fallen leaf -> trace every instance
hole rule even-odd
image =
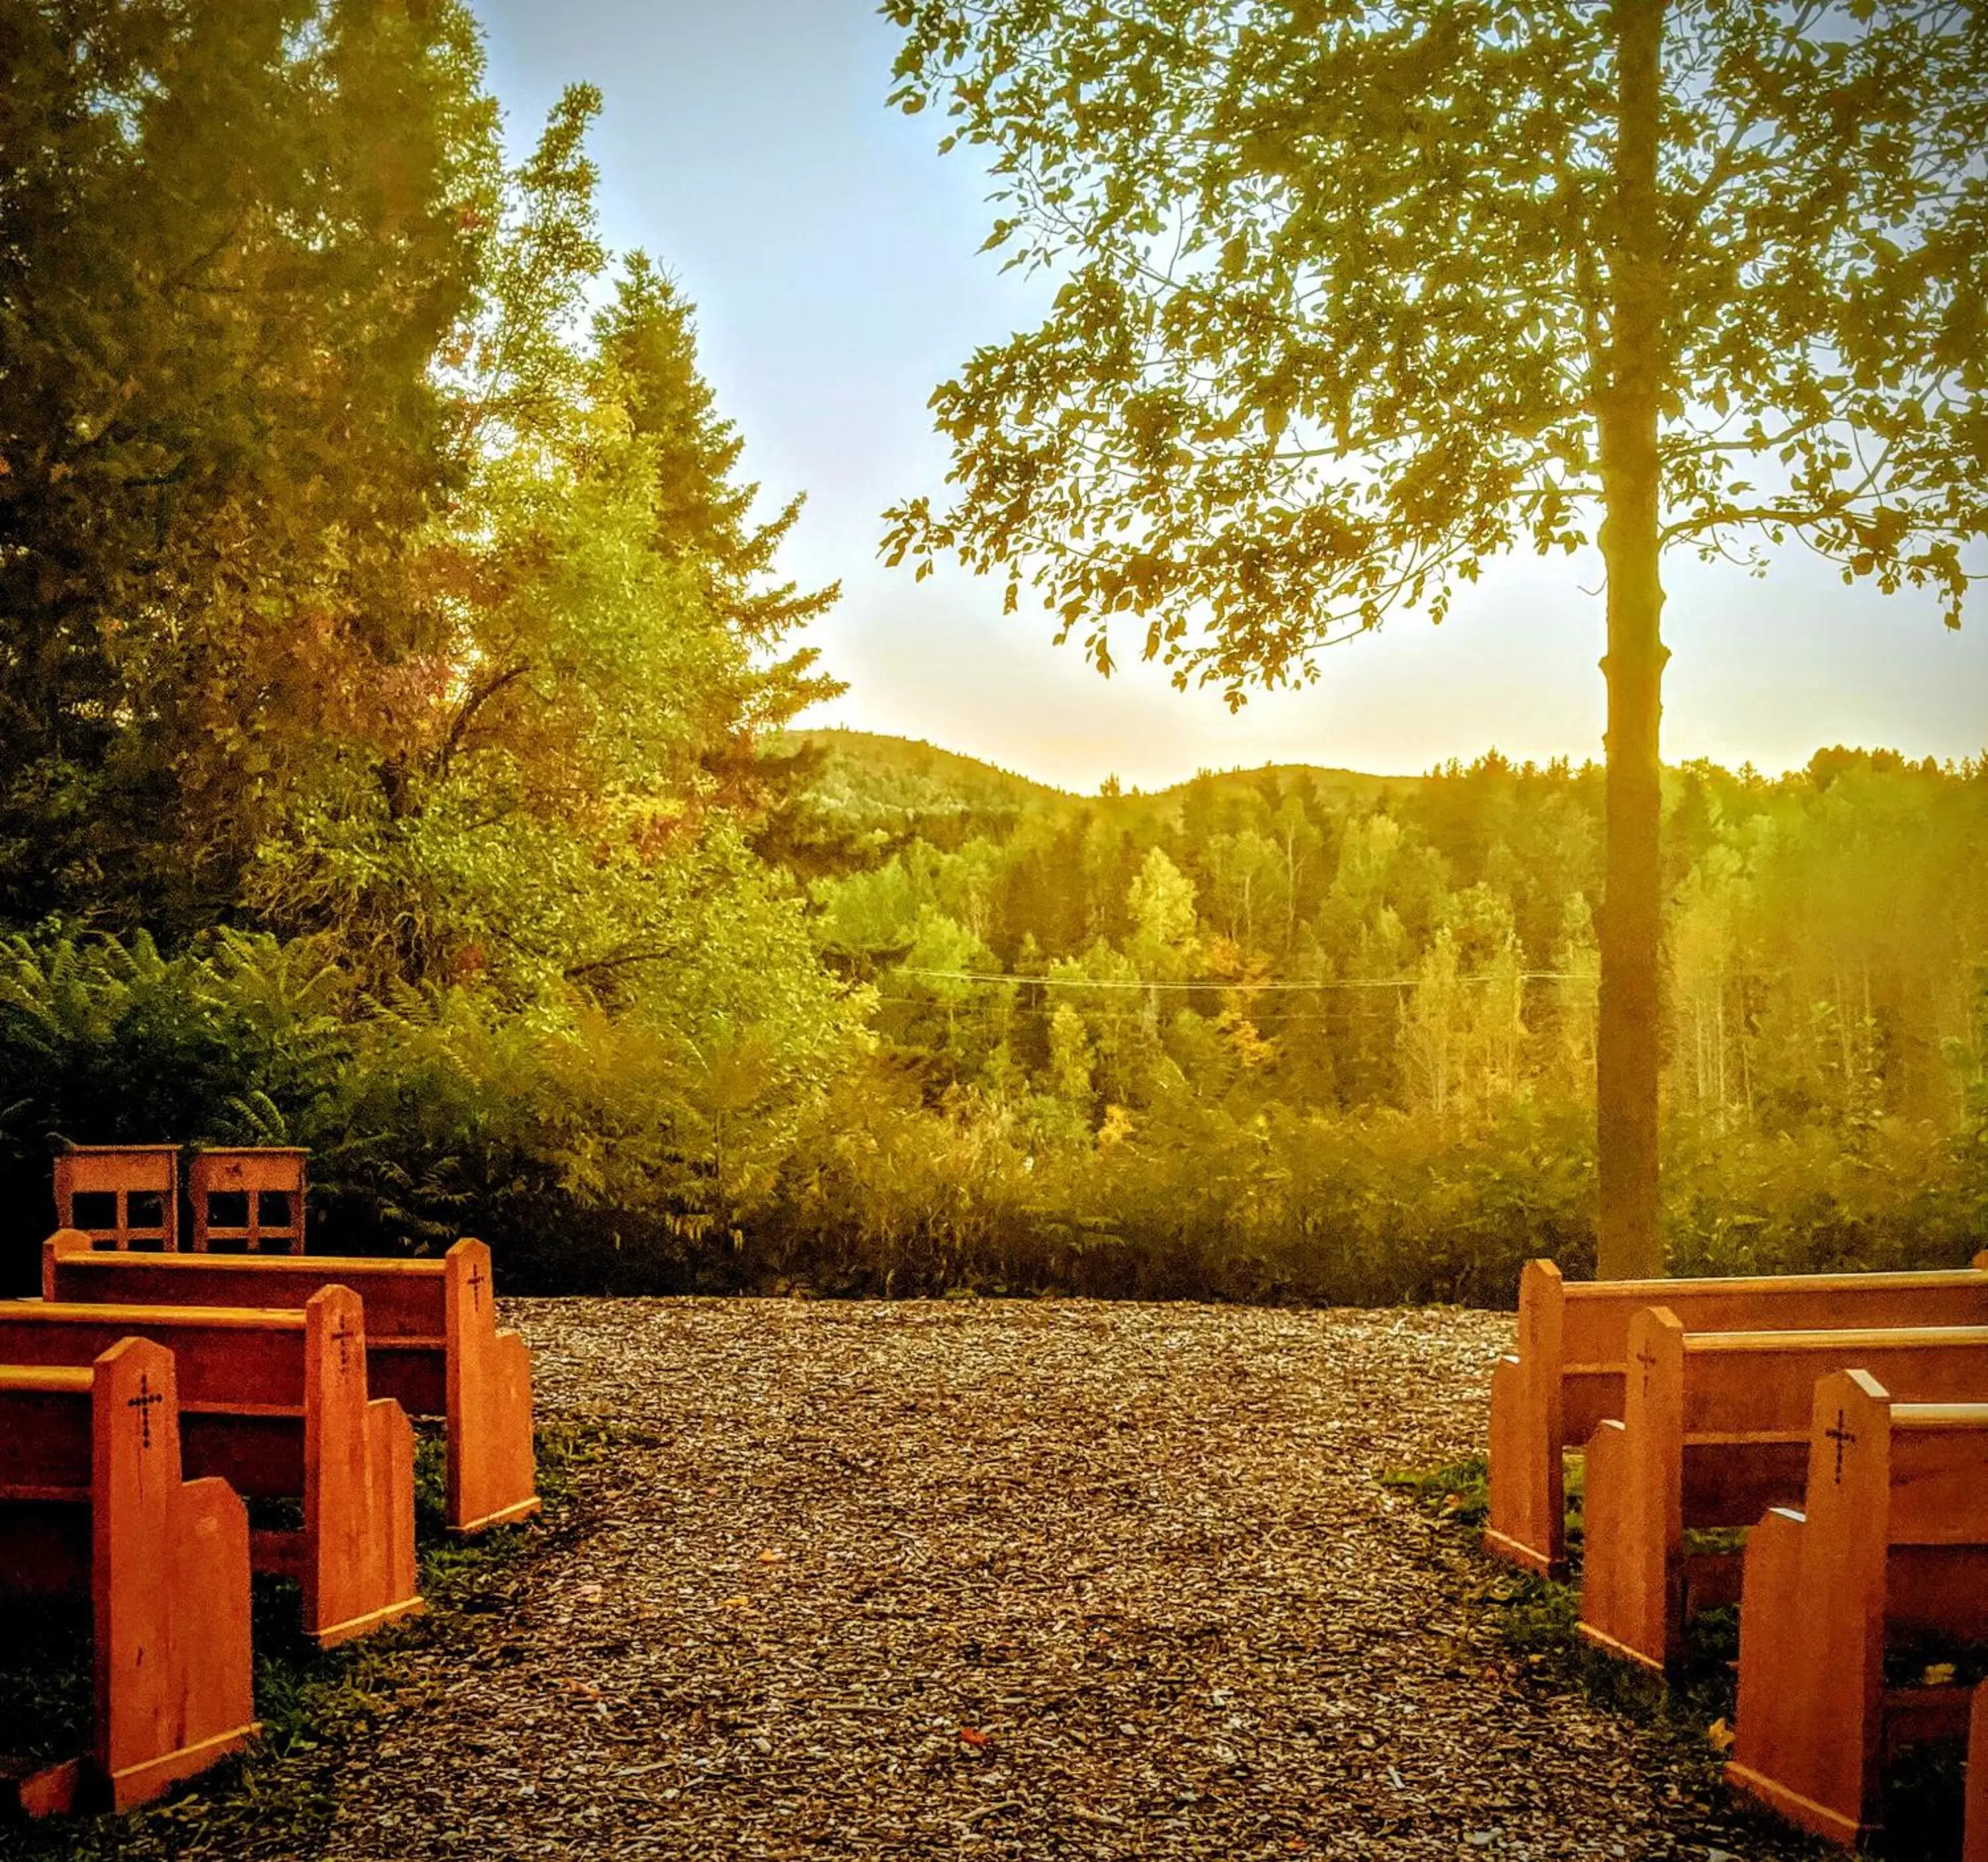
[[[1956,1665],[1949,1661],[1929,1664],[1924,1670],[1920,1678],[1921,1685],[1929,1687],[1943,1687],[1952,1685],[1956,1679]]]
[[[1708,1742],[1716,1751],[1723,1752],[1730,1749],[1735,1743],[1736,1735],[1724,1718],[1721,1717],[1708,1727],[1706,1736]]]
[[[962,1742],[975,1749],[986,1748],[990,1742],[990,1735],[971,1726],[962,1726],[958,1732],[958,1736]]]

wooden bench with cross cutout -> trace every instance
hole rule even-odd
[[[322,1647],[349,1641],[422,1608],[415,1579],[412,1427],[397,1401],[369,1396],[364,1313],[357,1295],[333,1286],[316,1293],[302,1311],[20,1302],[0,1303],[0,1362],[43,1366],[86,1365],[120,1337],[140,1336],[172,1351],[177,1366],[181,1437],[187,1467],[192,1474],[221,1478],[246,1499],[301,1499],[301,1531],[256,1531],[250,1541],[254,1567],[296,1578],[303,1593],[303,1631]]]
[[[1667,1305],[1692,1333],[1988,1324],[1988,1253],[1969,1269],[1935,1272],[1565,1283],[1555,1264],[1540,1259],[1526,1264],[1520,1280],[1516,1352],[1494,1366],[1491,1388],[1489,1518],[1483,1542],[1492,1554],[1547,1575],[1566,1574],[1564,1453],[1584,1445],[1604,1418],[1621,1416],[1629,1326],[1637,1313],[1653,1305]]]
[[[1747,1544],[1741,1613],[1739,1692],[1728,1781],[1805,1830],[1840,1844],[1853,1844],[1880,1827],[1882,1769],[1891,1754],[1906,1745],[1966,1737],[1970,1701],[1961,1688],[1886,1685],[1887,1646],[1919,1650],[1988,1640],[1988,1402],[1909,1404],[1894,1400],[1875,1374],[1859,1368],[1821,1378],[1814,1391],[1804,1506],[1769,1509]]]
[[[88,1596],[93,1629],[94,1714],[91,1753],[15,1772],[19,1806],[31,1816],[62,1813],[100,1797],[120,1811],[161,1796],[172,1784],[213,1766],[257,1735],[252,1712],[248,1529],[243,1501],[219,1479],[184,1479],[174,1360],[169,1351],[147,1340],[123,1339],[82,1367],[0,1367],[0,1610],[12,1614],[52,1597]]]
[[[1587,1445],[1580,1631],[1591,1643],[1652,1669],[1678,1661],[1688,1614],[1737,1599],[1740,1569],[1737,1549],[1686,1556],[1686,1533],[1749,1529],[1769,1506],[1801,1504],[1809,1463],[1809,1434],[1816,1381],[1826,1374],[1856,1367],[1868,1370],[1898,1395],[1922,1401],[1988,1401],[1988,1326],[1815,1331],[1689,1333],[1668,1307],[1647,1308],[1631,1325],[1623,1415],[1604,1421]]]
[[[43,1292],[49,1300],[296,1307],[330,1282],[351,1287],[365,1302],[367,1364],[375,1394],[397,1399],[410,1414],[446,1418],[446,1521],[451,1531],[466,1534],[522,1519],[537,1511],[529,1350],[517,1333],[498,1329],[489,1248],[476,1239],[459,1240],[439,1262],[329,1256],[137,1256],[92,1252],[84,1237],[59,1232],[44,1243]]]

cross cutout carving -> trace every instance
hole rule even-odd
[[[149,1414],[152,1407],[163,1404],[166,1400],[164,1394],[150,1391],[148,1373],[140,1371],[140,1395],[127,1400],[127,1407],[137,1411],[141,1425],[141,1450],[149,1451],[152,1445]]]
[[[480,1313],[481,1289],[486,1282],[487,1277],[483,1276],[479,1262],[473,1267],[468,1282],[472,1291],[472,1296],[475,1309]]]
[[[331,1335],[338,1347],[341,1370],[349,1369],[349,1343],[355,1338],[362,1337],[363,1333],[353,1331],[344,1316],[341,1316],[338,1329]]]
[[[1845,1411],[1839,1407],[1834,1426],[1824,1431],[1825,1436],[1834,1442],[1834,1484],[1840,1485],[1842,1479],[1845,1444],[1854,1444],[1858,1438],[1847,1428]]]
[[[1648,1394],[1652,1374],[1655,1364],[1658,1361],[1657,1355],[1646,1344],[1637,1355],[1637,1360],[1642,1367],[1642,1391],[1645,1397]]]

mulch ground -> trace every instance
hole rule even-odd
[[[634,1432],[584,1472],[566,1525],[519,1581],[512,1607],[476,1619],[466,1648],[434,1656],[421,1701],[332,1762],[336,1817],[309,1862],[397,1862],[403,1858],[1585,1857],[1766,1859],[1810,1853],[1736,1820],[1722,1793],[1664,1736],[1528,1678],[1462,1600],[1484,1573],[1462,1538],[1376,1478],[1479,1449],[1489,1361],[1509,1336],[1509,1320],[1452,1312],[1329,1313],[1060,1302],[854,1304],[745,1301],[545,1301],[512,1306],[536,1351],[543,1411]]]

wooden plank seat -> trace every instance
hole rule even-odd
[[[1746,1549],[1741,1613],[1739,1692],[1728,1781],[1810,1833],[1848,1846],[1878,1828],[1882,1766],[1892,1750],[1924,1740],[1965,1737],[1971,1701],[1965,1688],[1886,1685],[1886,1646],[1978,1642],[1988,1637],[1988,1403],[1912,1404],[1895,1401],[1871,1372],[1852,1369],[1821,1379],[1814,1394],[1804,1508],[1769,1509],[1754,1530]]]
[[[246,1499],[302,1499],[302,1530],[254,1532],[249,1544],[255,1569],[296,1577],[302,1590],[304,1632],[323,1647],[348,1641],[422,1608],[415,1579],[412,1427],[397,1401],[368,1397],[363,1310],[357,1294],[337,1286],[321,1289],[301,1312],[20,1302],[0,1303],[0,1362],[43,1366],[86,1365],[123,1337],[149,1338],[174,1354],[185,1463],[194,1475],[221,1478]]]
[[[1988,1401],[1988,1326],[1877,1330],[1690,1333],[1667,1306],[1642,1311],[1630,1326],[1623,1417],[1603,1421],[1587,1447],[1586,1539],[1579,1630],[1587,1640],[1611,1653],[1658,1670],[1679,1660],[1688,1611],[1736,1600],[1741,1567],[1736,1550],[1685,1557],[1686,1531],[1750,1528],[1770,1506],[1801,1504],[1808,1465],[1810,1417],[1817,1378],[1835,1370],[1864,1367],[1898,1397],[1919,1401]]]
[[[90,1754],[15,1772],[19,1806],[30,1814],[52,1814],[100,1796],[120,1811],[160,1796],[175,1783],[214,1765],[257,1735],[252,1712],[248,1529],[243,1501],[221,1480],[182,1478],[179,1406],[173,1354],[151,1341],[127,1338],[79,1367],[0,1366],[0,1588],[10,1614],[54,1596],[88,1595],[93,1632],[93,1724]]]
[[[458,1240],[439,1262],[329,1256],[129,1255],[93,1252],[82,1235],[60,1231],[44,1243],[43,1292],[49,1300],[296,1307],[333,1282],[353,1289],[365,1303],[367,1366],[374,1391],[398,1401],[410,1414],[446,1418],[446,1522],[453,1532],[469,1534],[536,1512],[529,1350],[516,1332],[497,1329],[489,1248],[476,1239]]]
[[[1604,1418],[1621,1416],[1628,1328],[1636,1313],[1652,1305],[1668,1306],[1691,1333],[1988,1324],[1988,1252],[1969,1269],[1925,1272],[1625,1281],[1567,1285],[1554,1262],[1536,1259],[1521,1270],[1516,1353],[1501,1358],[1493,1369],[1491,1392],[1489,1520],[1483,1538],[1487,1551],[1527,1568],[1558,1577],[1567,1573],[1564,1453],[1586,1443]]]

